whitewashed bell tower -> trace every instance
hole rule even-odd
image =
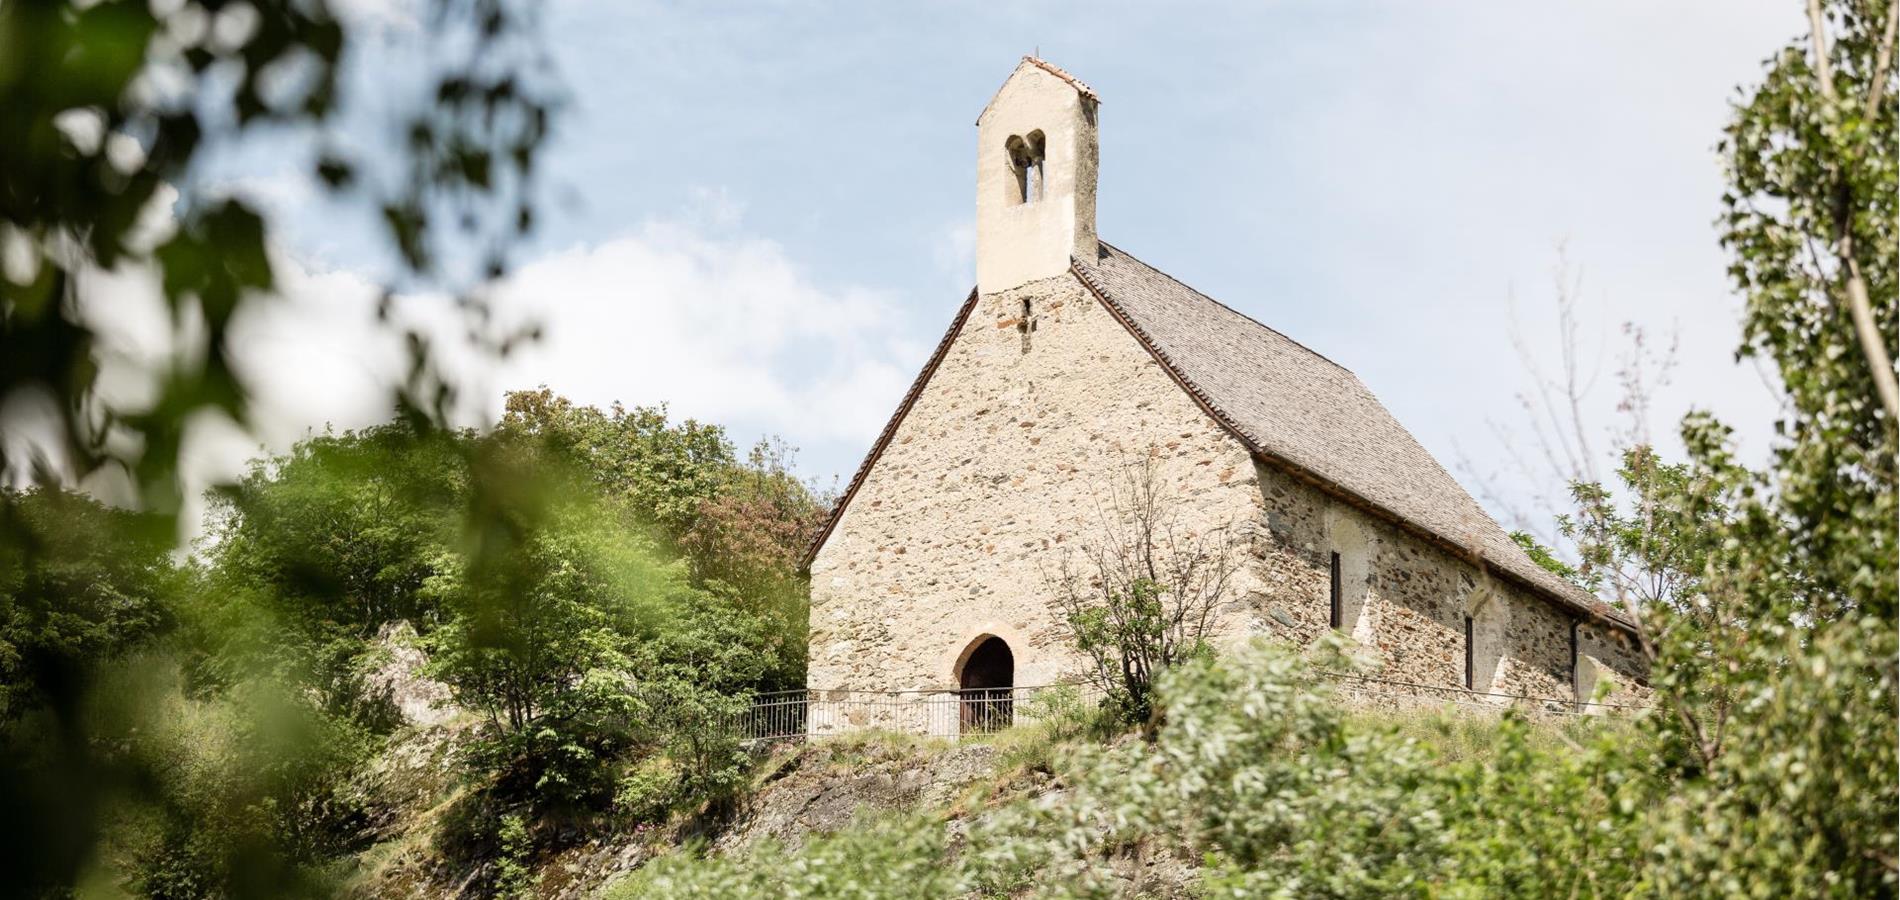
[[[1068,272],[1071,255],[1090,259],[1097,249],[1095,214],[1098,156],[1097,119],[1099,99],[1092,89],[1061,69],[1036,57],[1025,57],[978,117],[977,237],[976,254],[978,291],[987,295]]]

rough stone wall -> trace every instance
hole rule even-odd
[[[1015,684],[1038,685],[1078,676],[1083,662],[1067,643],[1051,583],[1065,552],[1101,536],[1098,507],[1116,473],[1153,446],[1189,528],[1235,528],[1245,538],[1243,564],[1215,626],[1220,643],[1268,633],[1306,645],[1329,629],[1331,553],[1341,553],[1342,628],[1380,661],[1380,678],[1454,688],[1464,684],[1464,616],[1473,617],[1475,686],[1480,690],[1555,698],[1573,698],[1569,614],[1481,572],[1425,540],[1363,512],[1273,464],[1261,463],[1209,418],[1093,296],[1069,275],[982,297],[812,564],[810,687],[823,691],[928,691],[955,687],[960,656],[985,634],[1003,637],[1015,655]],[[1576,686],[1586,698],[1606,678],[1618,686],[1613,702],[1637,702],[1638,657],[1627,641],[1587,624],[1579,630]],[[1020,328],[1023,300],[1029,299],[1033,331]]]
[[[1647,672],[1636,639],[1625,633],[1594,624],[1584,624],[1578,631],[1579,658],[1577,680],[1579,698],[1614,704],[1647,704],[1652,696],[1648,687],[1640,682],[1636,675]]]
[[[812,563],[810,686],[817,689],[914,690],[955,686],[958,656],[983,634],[1000,635],[1014,652],[1017,685],[1035,685],[1078,675],[1081,662],[1061,632],[1051,581],[1066,550],[1101,533],[1095,510],[1117,471],[1151,447],[1161,451],[1160,474],[1174,486],[1186,528],[1227,527],[1256,520],[1259,501],[1250,454],[1197,406],[1109,312],[1071,276],[1065,275],[978,298],[978,305]],[[1255,624],[1229,614],[1219,626],[1229,637],[1252,630]],[[1232,596],[1255,595],[1259,586],[1242,575]],[[1032,332],[1019,328],[1024,299],[1030,300]]]
[[[1378,662],[1378,677],[1392,681],[1460,688],[1465,682],[1465,615],[1472,615],[1474,688],[1481,691],[1561,699],[1573,698],[1570,646],[1571,615],[1506,583],[1482,576],[1475,568],[1411,533],[1371,517],[1271,464],[1257,463],[1256,478],[1262,497],[1260,528],[1255,530],[1250,563],[1258,593],[1250,598],[1266,631],[1304,646],[1330,628],[1331,553],[1341,553],[1341,629]],[[1621,702],[1639,702],[1635,683],[1641,662],[1628,641],[1601,627],[1584,624],[1579,631],[1578,684],[1587,700],[1597,679],[1613,679]]]
[[[1499,621],[1504,651],[1502,662],[1488,687],[1481,683],[1480,688],[1501,693],[1554,698],[1574,698],[1570,651],[1570,629],[1573,617],[1518,590],[1500,584],[1494,585],[1496,610],[1485,610]]]

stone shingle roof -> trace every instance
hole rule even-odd
[[[1392,521],[1433,540],[1573,612],[1629,629],[1629,619],[1606,603],[1537,565],[1390,413],[1351,372],[1294,341],[1105,243],[1095,260],[1074,260],[1075,273],[1112,309],[1183,386],[1251,450]]]

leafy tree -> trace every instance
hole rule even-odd
[[[255,461],[242,480],[211,493],[211,534],[198,548],[211,564],[196,589],[216,597],[230,609],[199,609],[184,643],[190,674],[204,684],[235,684],[260,672],[305,685],[327,710],[382,732],[399,723],[395,710],[365,683],[374,637],[388,624],[407,621],[425,633],[437,623],[441,611],[423,588],[448,564],[467,510],[470,434],[427,430],[399,421],[365,430],[308,437],[283,454]]]
[[[1619,473],[1630,502],[1620,510],[1596,485],[1580,485],[1577,528],[1586,562],[1612,573],[1612,588],[1639,613],[1644,648],[1653,660],[1652,684],[1669,714],[1650,719],[1681,782],[1649,823],[1655,858],[1641,876],[1654,891],[1832,895],[1892,894],[1900,880],[1900,788],[1896,756],[1896,578],[1896,414],[1891,401],[1896,320],[1890,303],[1871,308],[1868,294],[1891,298],[1896,290],[1894,52],[1897,9],[1893,3],[1809,2],[1810,33],[1770,59],[1762,83],[1740,98],[1723,144],[1730,183],[1720,224],[1736,286],[1746,300],[1741,353],[1773,362],[1787,393],[1770,466],[1753,471],[1734,455],[1729,429],[1703,413],[1682,422],[1688,463],[1664,466],[1639,447]]]
[[[748,618],[765,623],[771,663],[762,677],[761,690],[801,689],[805,684],[809,588],[803,571],[804,555],[823,524],[830,505],[789,471],[791,450],[781,442],[762,441],[750,451],[746,464],[733,468],[717,495],[702,501],[680,542],[698,583],[725,598]]]
[[[500,432],[538,440],[546,451],[569,461],[605,494],[606,500],[630,521],[651,524],[663,545],[683,553],[693,585],[721,598],[744,616],[771,622],[767,635],[771,660],[760,685],[765,689],[788,689],[804,685],[808,589],[802,569],[804,555],[828,511],[829,503],[789,471],[793,450],[779,441],[761,440],[741,462],[722,428],[691,421],[671,423],[664,408],[600,409],[576,405],[544,388],[510,393]]]
[[[0,544],[0,720],[10,719],[55,697],[72,696],[82,687],[89,663],[114,657],[167,628],[172,618],[172,601],[185,579],[172,563],[170,544],[151,532],[135,513],[103,505],[83,495],[47,487],[19,492],[0,490],[0,514],[14,518],[7,527],[19,540]]]
[[[206,548],[222,575],[268,591],[311,631],[338,631],[361,640],[389,621],[410,620],[425,628],[435,615],[422,589],[455,538],[468,488],[467,435],[421,431],[402,421],[354,432],[321,435],[298,442],[288,453],[255,461],[241,481],[212,495],[213,531]]]
[[[1553,549],[1542,544],[1530,533],[1523,531],[1515,531],[1510,534],[1511,539],[1538,565],[1553,574],[1588,588],[1593,586],[1584,580],[1576,567],[1565,562]]]
[[[617,404],[604,412],[594,407],[578,406],[544,388],[509,393],[500,429],[543,439],[549,447],[573,459],[610,496],[660,528],[668,539],[675,539],[690,526],[702,502],[717,495],[736,465],[733,447],[721,427],[690,420],[672,424],[664,407],[637,407],[629,411]]]
[[[429,578],[426,591],[448,614],[432,636],[433,670],[451,684],[468,706],[485,711],[494,727],[510,733],[532,727],[561,697],[575,689],[591,671],[626,671],[631,641],[659,627],[665,611],[686,590],[679,567],[659,562],[649,542],[600,506],[568,492],[557,476],[540,469],[546,460],[506,441],[477,449],[475,478],[486,485],[473,502],[494,504],[491,529],[466,536],[471,543],[489,544],[483,553],[448,558],[442,572]]]
[[[1083,541],[1081,550],[1065,555],[1052,577],[1057,602],[1072,641],[1090,663],[1088,677],[1127,722],[1148,723],[1153,715],[1153,688],[1161,673],[1203,653],[1215,610],[1221,605],[1238,565],[1236,536],[1225,528],[1197,532],[1181,521],[1178,503],[1159,472],[1160,455],[1152,450],[1116,470],[1097,509],[1099,535]]]
[[[269,224],[247,202],[220,194],[205,170],[208,157],[265,139],[327,191],[363,207],[400,266],[390,285],[421,285],[461,293],[480,346],[499,350],[527,335],[497,331],[484,320],[478,287],[506,267],[510,241],[533,228],[537,150],[551,127],[555,87],[535,44],[535,6],[502,0],[431,0],[423,12],[427,58],[409,102],[384,103],[403,138],[395,148],[345,139],[338,124],[350,102],[344,68],[362,42],[321,0],[149,3],[139,0],[53,0],[0,4],[0,187],[0,407],[25,439],[0,445],[0,478],[52,487],[88,476],[120,477],[154,539],[170,542],[177,532],[179,450],[204,413],[248,424],[250,389],[232,368],[231,325],[247,310],[268,304],[277,282]],[[70,886],[93,851],[105,803],[140,796],[153,779],[103,777],[121,723],[82,718],[80,694],[50,695],[45,713],[14,722],[0,736],[0,804],[13,813],[0,830],[0,866],[11,890],[30,893]],[[143,371],[141,390],[102,392],[100,378],[111,357],[97,329],[97,275],[107,272],[151,277],[169,316],[168,350]],[[439,421],[454,390],[437,369],[425,335],[409,332],[410,374],[391,394],[417,422]],[[11,494],[0,495],[0,548],[25,548],[37,540]],[[276,895],[255,881],[225,885],[234,895]],[[42,686],[71,680],[41,671],[31,676]]]

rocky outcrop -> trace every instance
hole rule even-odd
[[[454,705],[451,692],[447,685],[424,676],[421,671],[428,660],[415,630],[406,620],[384,624],[376,637],[369,670],[364,674],[366,692],[387,701],[406,724],[423,727],[441,725],[455,718],[462,711]]]
[[[899,812],[927,808],[948,808],[975,783],[998,775],[999,750],[991,744],[908,744],[885,735],[867,742],[847,741],[807,745],[779,761],[732,827],[712,843],[718,853],[742,853],[768,838],[795,849],[810,836],[840,830],[863,812]]]

